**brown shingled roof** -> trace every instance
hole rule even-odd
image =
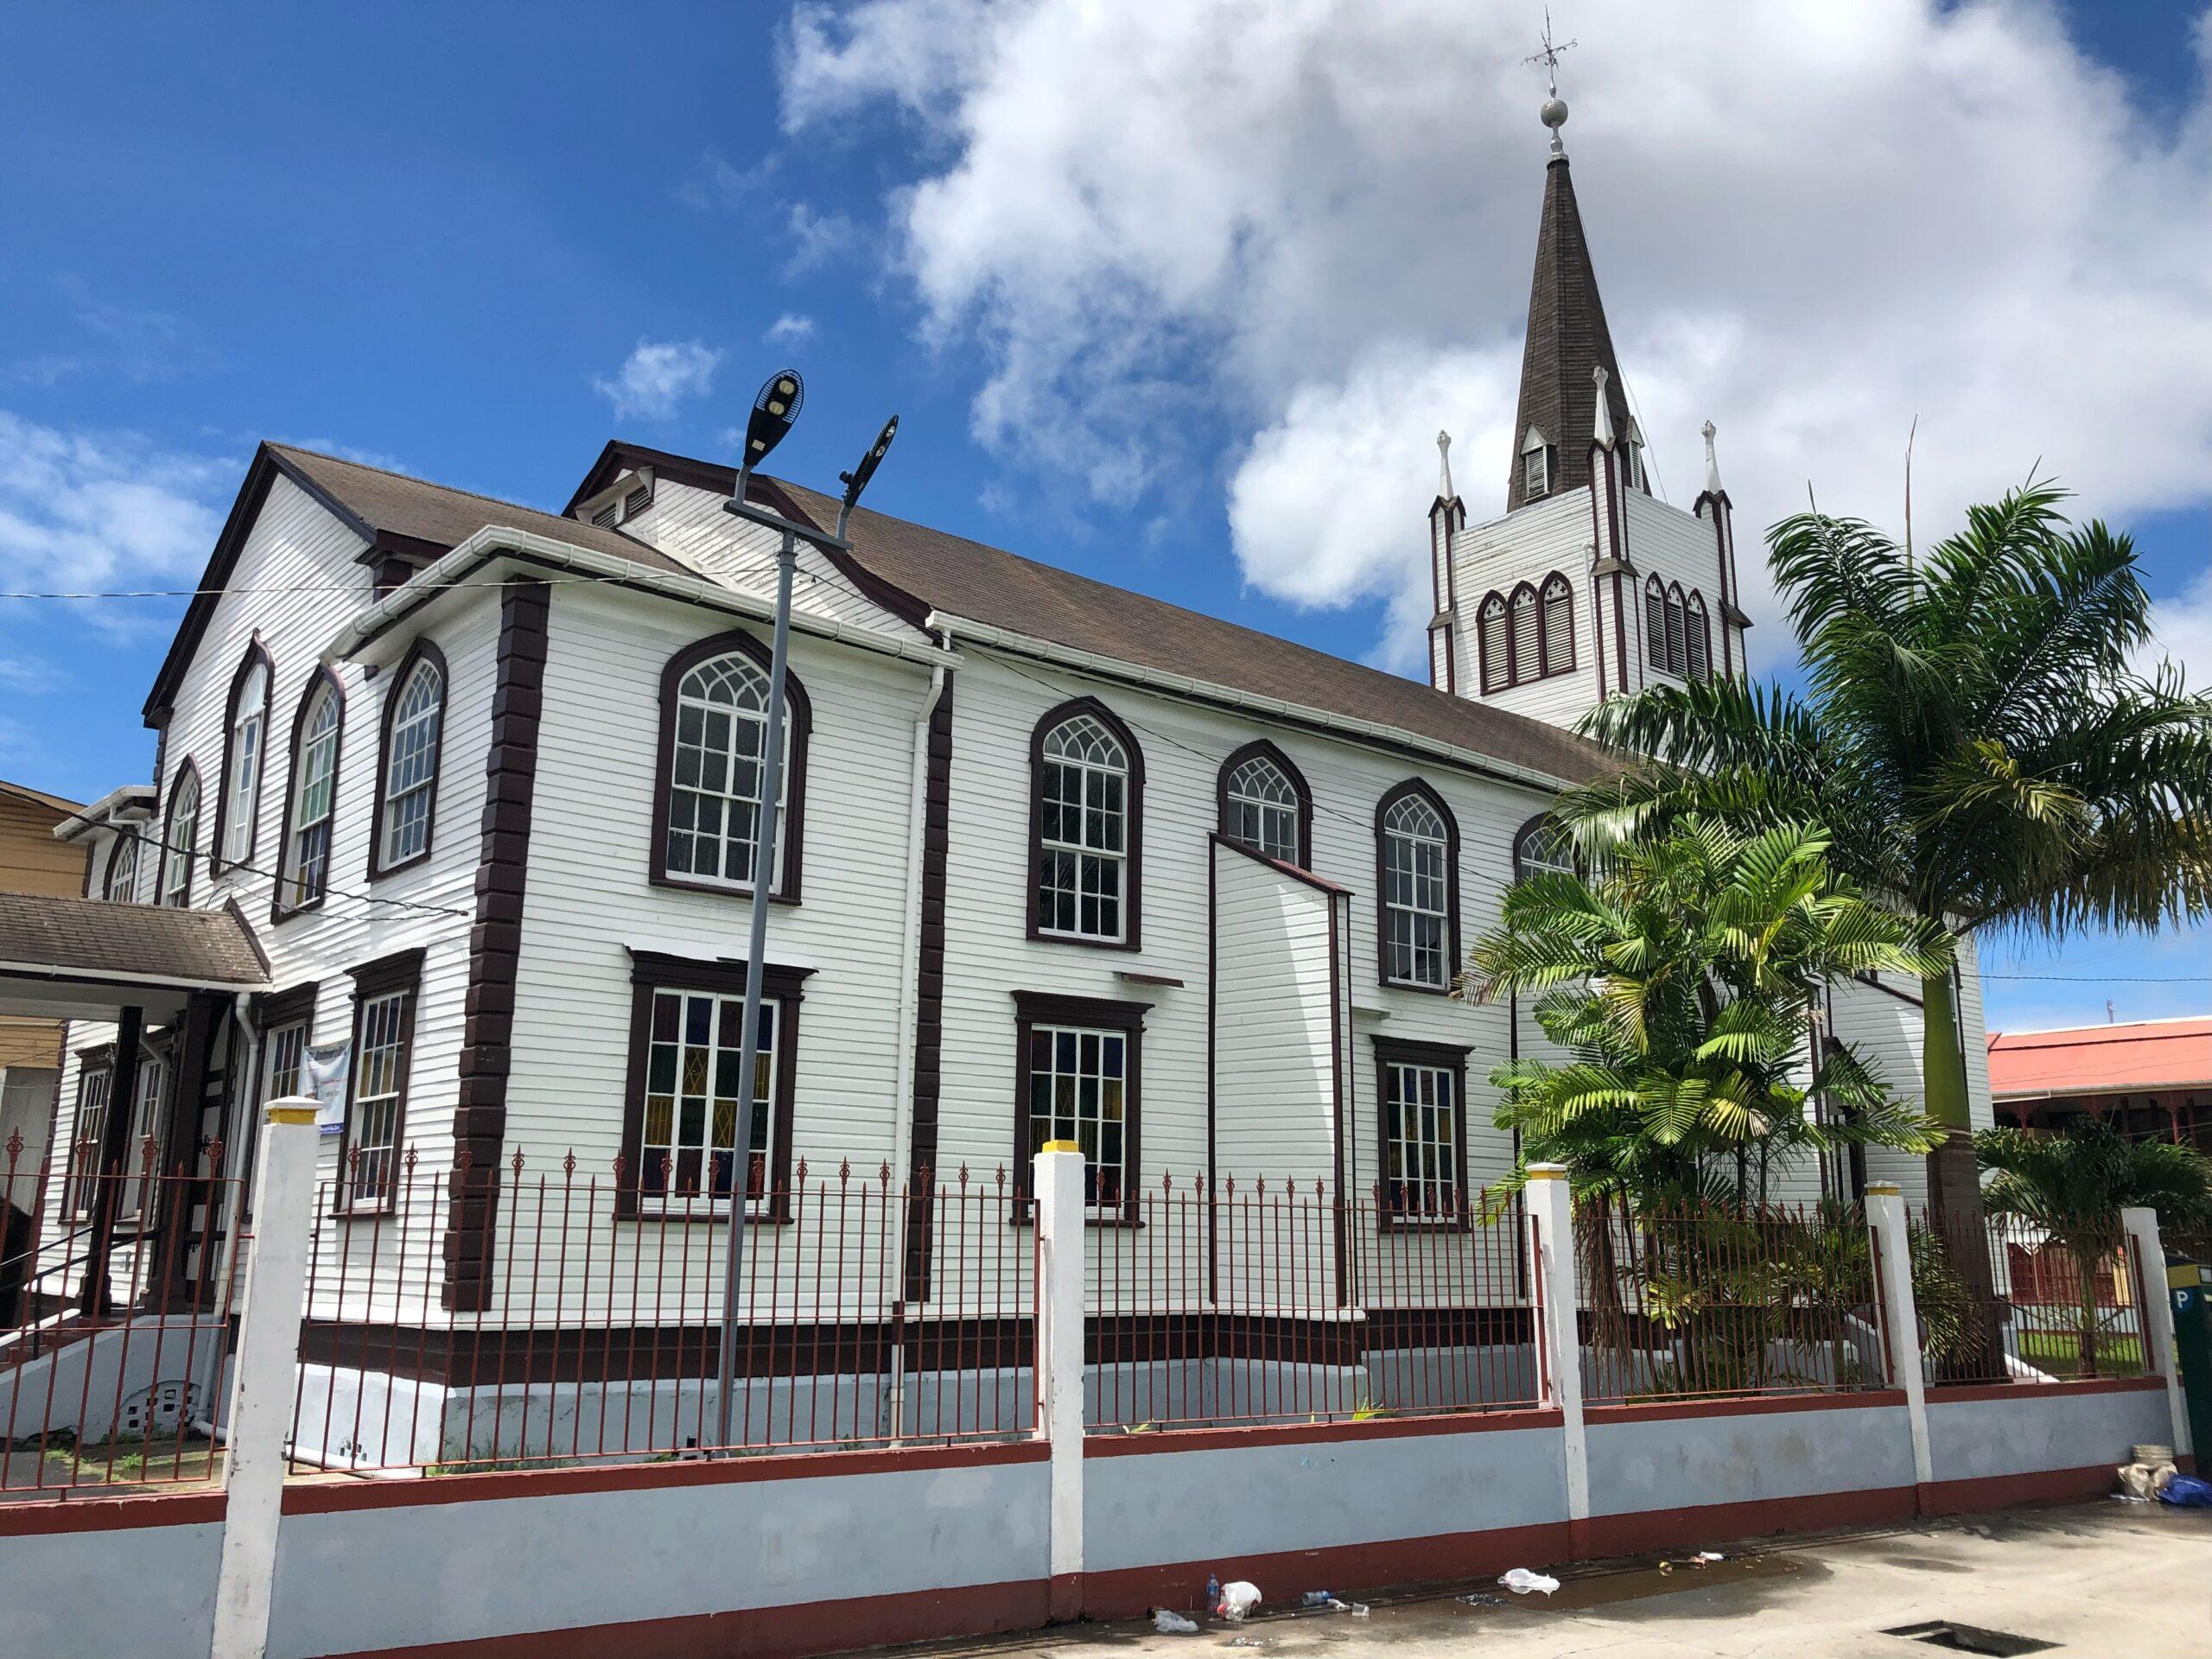
[[[79,898],[0,892],[0,963],[105,978],[137,978],[216,988],[256,988],[267,983],[269,971],[245,925],[229,910],[200,910]]]
[[[1568,780],[1583,780],[1611,770],[1614,764],[1600,747],[1558,727],[1438,691],[1425,684],[991,547],[862,508],[854,513],[849,531],[854,555],[867,572],[940,611],[1128,663],[1385,726]],[[834,524],[837,504],[832,498],[779,480],[776,486],[817,524]]]
[[[265,447],[303,486],[334,501],[372,531],[448,550],[490,524],[532,531],[667,572],[693,575],[693,569],[620,531],[288,445],[272,443]]]
[[[1616,435],[1627,435],[1630,424],[1623,382],[1605,316],[1567,161],[1562,155],[1548,162],[1532,281],[1509,479],[1507,510],[1517,510],[1529,501],[1520,450],[1531,425],[1555,451],[1548,495],[1586,486],[1590,482],[1589,446],[1595,429],[1596,400],[1593,366],[1604,365],[1609,376],[1607,396]]]

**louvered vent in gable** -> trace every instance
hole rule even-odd
[[[619,502],[610,502],[593,514],[590,522],[596,525],[603,527],[613,527],[619,524],[621,517],[621,507]]]
[[[654,498],[655,480],[651,469],[642,469],[625,474],[604,490],[576,507],[575,516],[601,528],[613,528],[625,524],[651,507]]]

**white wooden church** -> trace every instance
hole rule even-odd
[[[258,1102],[342,1074],[323,1147],[334,1234],[393,1228],[400,1167],[437,1178],[467,1157],[407,1321],[499,1316],[504,1245],[468,1185],[513,1158],[621,1173],[629,1247],[718,1260],[721,1223],[655,1238],[662,1217],[742,1208],[767,1237],[793,1169],[1020,1170],[1045,1139],[1080,1141],[1097,1219],[1111,1224],[1162,1178],[1320,1180],[1411,1212],[1451,1205],[1512,1165],[1510,1137],[1491,1127],[1491,1068],[1541,1040],[1526,1007],[1476,1007],[1449,994],[1465,947],[1492,923],[1554,792],[1607,764],[1572,728],[1598,702],[1658,683],[1746,671],[1733,510],[1705,430],[1705,486],[1687,510],[1656,495],[1608,330],[1566,154],[1546,165],[1519,396],[1504,515],[1471,524],[1446,465],[1427,524],[1435,597],[1426,685],[863,508],[851,519],[849,555],[803,554],[793,627],[787,789],[772,813],[759,799],[773,550],[767,532],[725,513],[732,468],[617,441],[592,461],[559,512],[539,511],[274,442],[259,448],[144,707],[160,741],[153,783],[122,786],[64,829],[85,848],[89,899],[210,912],[265,964],[251,986],[186,965],[130,993],[83,998],[56,1106],[54,1147],[245,1144]],[[776,836],[763,1064],[749,1091],[735,1074],[747,876],[764,820]],[[1831,1028],[1913,1089],[1922,1017],[1908,987],[1866,987],[1834,997]],[[1960,998],[1975,1120],[1989,1118],[1979,982],[1969,955]],[[837,504],[798,485],[757,475],[760,500],[827,529]],[[1809,1164],[1779,1193],[1847,1195],[1870,1171]],[[202,1250],[236,1223],[219,1205],[161,1219]],[[1874,1154],[1871,1173],[1923,1190],[1920,1160]]]

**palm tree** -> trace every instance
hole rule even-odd
[[[1895,1106],[1876,1075],[1841,1045],[1813,1061],[1812,1017],[1820,988],[1830,979],[1869,971],[1940,972],[1949,958],[1942,931],[1872,902],[1831,866],[1826,832],[1790,823],[1746,832],[1692,813],[1673,822],[1663,836],[1619,846],[1592,877],[1559,870],[1535,874],[1507,892],[1500,926],[1473,947],[1466,990],[1478,1001],[1530,994],[1539,1025],[1572,1058],[1564,1065],[1530,1057],[1497,1068],[1500,1126],[1520,1131],[1524,1156],[1564,1162],[1578,1196],[1624,1199],[1643,1208],[1692,1201],[1746,1207],[1764,1198],[1769,1176],[1799,1155],[1850,1141],[1926,1149],[1934,1138],[1924,1121]],[[1809,1094],[1841,1104],[1840,1121],[1818,1124],[1803,1109]]]
[[[2083,926],[2156,929],[2212,910],[2212,698],[2188,693],[2171,664],[2145,679],[2129,663],[2148,638],[2148,605],[2130,539],[2094,522],[2078,529],[2059,514],[2063,492],[2033,480],[1993,505],[1969,509],[1966,527],[1918,561],[1866,523],[1808,512],[1770,531],[1771,562],[1807,672],[1807,696],[1733,680],[1653,689],[1593,710],[1586,731],[1641,758],[1621,776],[1574,792],[1560,810],[1586,852],[1656,828],[1683,810],[1724,814],[1740,823],[1819,822],[1834,833],[1833,860],[1869,893],[1963,937],[1990,930],[2055,939]],[[1929,1156],[1933,1205],[1963,1217],[1980,1215],[1953,974],[1948,963],[1923,974],[1922,1103],[1948,1137]]]
[[[1982,1193],[1986,1211],[2043,1232],[2069,1259],[2077,1294],[2076,1340],[2082,1376],[2094,1376],[2097,1363],[2099,1269],[2120,1254],[2126,1239],[2120,1211],[2130,1205],[2153,1208],[2162,1229],[2183,1229],[2212,1219],[2212,1160],[2188,1147],[2154,1141],[2130,1142],[2101,1124],[2058,1135],[2034,1135],[2015,1128],[1985,1130],[1974,1139],[1979,1164],[1991,1174]],[[2146,1263],[2147,1294],[2162,1294],[2164,1263]]]
[[[1653,1376],[1656,1386],[1700,1389],[1764,1384],[1787,1343],[1829,1347],[1833,1376],[1845,1375],[1845,1315],[1872,1298],[1863,1224],[1840,1211],[1808,1218],[1766,1211],[1770,1179],[1797,1160],[1837,1144],[1882,1144],[1923,1153],[1937,1138],[1926,1121],[1900,1108],[1848,1047],[1830,1045],[1816,1061],[1813,1013],[1826,981],[1861,971],[1939,971],[1950,948],[1941,930],[1871,902],[1830,866],[1826,832],[1785,823],[1749,832],[1687,814],[1660,836],[1620,846],[1589,876],[1559,870],[1535,874],[1507,892],[1500,926],[1474,946],[1465,990],[1477,1000],[1534,994],[1537,1021],[1567,1059],[1516,1059],[1491,1073],[1503,1095],[1496,1122],[1519,1135],[1523,1162],[1491,1192],[1495,1208],[1521,1185],[1529,1159],[1563,1162],[1580,1205],[1578,1243],[1600,1346],[1627,1368],[1647,1346],[1641,1313],[1669,1329],[1675,1358]],[[1842,1109],[1835,1120],[1808,1114],[1808,1096]]]

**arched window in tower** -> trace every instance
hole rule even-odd
[[[1648,578],[1645,594],[1646,632],[1645,658],[1650,668],[1665,671],[1667,661],[1666,595],[1664,585],[1657,575]]]
[[[1554,573],[1546,579],[1541,592],[1541,632],[1542,639],[1541,673],[1547,676],[1570,671],[1576,666],[1571,586],[1562,574]]]
[[[1506,602],[1501,594],[1494,591],[1487,595],[1479,607],[1478,636],[1481,683],[1485,695],[1508,688],[1512,683],[1509,652]]]
[[[1667,654],[1665,665],[1668,671],[1680,677],[1688,677],[1686,607],[1682,590],[1678,583],[1669,588],[1666,608]]]
[[[1710,639],[1708,621],[1703,600],[1699,590],[1692,589],[1688,595],[1686,604],[1687,677],[1700,683],[1710,678]]]
[[[1510,604],[1511,637],[1511,678],[1517,684],[1538,678],[1541,659],[1539,610],[1536,591],[1532,585],[1524,582],[1515,589]]]

